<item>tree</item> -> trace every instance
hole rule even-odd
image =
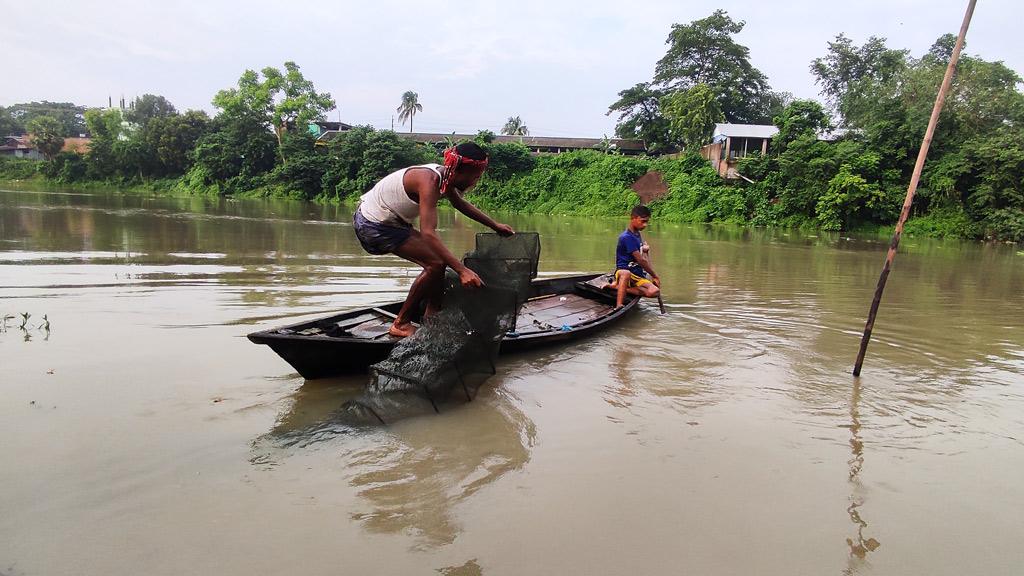
[[[947,63],[951,58],[954,47],[957,40],[957,35],[951,33],[947,33],[939,37],[933,44],[925,57],[934,59],[936,62]],[[962,50],[966,48],[966,41],[962,46]]]
[[[210,119],[205,112],[190,110],[186,114],[151,118],[141,132],[140,136],[145,145],[147,160],[152,174],[157,176],[180,175],[185,173],[191,165],[189,154],[199,139],[206,131],[210,123]]]
[[[661,114],[660,99],[665,96],[665,92],[652,87],[650,83],[640,83],[618,93],[619,100],[611,105],[606,115],[618,112],[619,116],[615,129],[615,135],[620,138],[644,140],[648,150],[656,153],[671,150],[668,120]]]
[[[13,117],[12,117],[10,109],[0,106],[0,137],[19,134],[23,133],[24,129],[23,125]]]
[[[604,134],[601,140],[597,143],[593,145],[593,148],[605,154],[613,154],[617,152],[617,147],[615,143],[605,134]]]
[[[906,69],[908,54],[907,50],[893,50],[886,47],[884,38],[871,37],[860,47],[855,46],[849,38],[840,33],[833,42],[828,42],[828,54],[813,61],[810,68],[821,88],[821,93],[841,116],[844,124],[856,122],[864,107],[873,98],[874,92],[870,87],[888,83]]]
[[[402,100],[400,105],[396,110],[399,114],[399,120],[403,125],[408,118],[410,127],[409,130],[411,134],[413,127],[413,118],[417,112],[421,112],[423,109],[422,105],[418,102],[418,94],[413,91],[406,91],[402,96]]]
[[[501,130],[502,134],[514,136],[524,136],[529,135],[529,130],[518,115],[514,117],[510,116]]]
[[[283,162],[287,162],[283,149],[283,139],[286,132],[293,129],[304,130],[306,123],[323,119],[324,114],[336,106],[329,93],[317,93],[311,81],[306,80],[301,73],[298,65],[290,61],[285,63],[285,74],[273,67],[267,67],[262,70],[263,79],[254,71],[246,70],[239,79],[238,87],[220,91],[214,96],[213,104],[221,110],[223,126],[234,124],[250,126],[254,124],[262,125],[276,135],[278,151]]]
[[[121,132],[122,115],[119,109],[90,109],[85,112],[85,119],[91,139],[86,159],[88,176],[93,179],[106,179],[115,175],[119,169],[114,153],[114,143],[120,138]]]
[[[47,116],[37,116],[27,123],[26,127],[32,138],[33,143],[43,156],[48,160],[52,159],[55,155],[59,153],[63,147],[64,141],[64,136],[63,127],[57,119]]]
[[[401,167],[437,161],[436,151],[399,136],[394,131],[386,130],[377,131],[368,126],[360,126],[344,132],[327,144],[327,153],[330,160],[321,181],[322,195],[326,197],[341,198],[364,193],[382,177]]]
[[[711,87],[705,84],[698,84],[688,89],[676,91],[664,97],[661,102],[662,112],[669,121],[671,134],[675,142],[688,152],[694,152],[711,139],[715,123],[724,120],[724,115]]]
[[[23,133],[28,123],[34,118],[40,116],[48,116],[56,119],[62,124],[62,133],[66,135],[76,135],[86,132],[84,117],[85,108],[71,103],[61,103],[45,101],[40,102],[22,103],[11,105],[7,110],[12,118],[17,122],[20,128],[19,133]]]
[[[818,133],[826,131],[830,128],[830,119],[821,104],[812,100],[795,100],[783,109],[781,114],[773,118],[773,123],[779,128],[779,132],[772,139],[773,150],[779,153],[784,152],[788,144],[801,137],[816,137]]]
[[[280,150],[282,146],[282,136],[288,129],[304,130],[310,122],[323,120],[325,113],[335,108],[335,103],[329,93],[317,93],[312,82],[304,78],[298,65],[290,61],[285,63],[285,73],[281,74],[277,69],[269,67],[262,70],[271,91],[271,96],[275,99],[272,111],[272,119]],[[286,161],[282,150],[282,162]]]
[[[686,25],[674,24],[666,42],[669,46],[668,53],[656,63],[654,82],[667,91],[687,90],[699,84],[706,84],[716,96],[726,121],[738,123],[755,123],[768,121],[769,88],[766,76],[750,63],[748,48],[735,42],[733,35],[740,33],[746,24],[742,21],[736,22],[723,10],[719,9],[709,16]]]
[[[136,98],[125,112],[124,116],[126,120],[144,126],[153,118],[164,118],[178,114],[175,108],[165,97],[151,94],[146,94]]]
[[[489,166],[484,178],[502,181],[509,179],[514,175],[529,172],[536,164],[536,157],[532,155],[528,147],[519,142],[490,143],[484,147],[489,157]]]
[[[223,186],[225,192],[247,187],[252,179],[274,168],[276,140],[265,124],[251,117],[223,118],[219,116],[213,120],[207,133],[200,137],[189,156],[192,164],[187,179],[195,185],[206,186],[212,185]]]

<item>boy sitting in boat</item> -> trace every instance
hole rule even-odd
[[[607,287],[617,290],[616,308],[623,307],[626,294],[654,298],[660,294],[660,280],[653,268],[648,257],[649,247],[642,238],[641,231],[646,228],[651,216],[650,209],[642,205],[637,205],[632,209],[628,228],[619,236],[616,251],[616,265],[615,280]]]
[[[469,141],[444,151],[444,165],[432,164],[411,167],[396,171],[380,180],[372,189],[362,196],[353,216],[355,233],[363,248],[370,254],[393,254],[422,266],[423,270],[412,284],[406,300],[388,331],[391,335],[401,337],[412,335],[416,328],[410,323],[414,313],[425,303],[425,314],[430,315],[440,308],[445,270],[449,266],[458,274],[463,287],[477,287],[483,285],[480,277],[454,256],[442,242],[436,232],[438,202],[445,198],[460,212],[504,236],[514,234],[512,227],[497,222],[462,197],[463,192],[474,186],[487,168],[489,156],[476,144]],[[420,218],[420,231],[413,228],[413,221]]]

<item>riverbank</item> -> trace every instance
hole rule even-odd
[[[469,196],[474,203],[485,210],[510,214],[571,215],[601,218],[619,218],[641,200],[628,186],[649,170],[661,171],[668,186],[668,194],[650,203],[655,220],[667,222],[720,224],[810,232],[824,230],[809,218],[784,216],[759,188],[723,183],[711,169],[692,160],[651,159],[601,155],[595,163],[593,156],[585,154],[544,157],[529,171],[499,173],[502,177],[485,177]],[[77,191],[113,190],[124,194],[147,194],[186,197],[264,198],[302,200],[324,205],[355,205],[359,195],[305,197],[302,191],[278,185],[268,185],[224,195],[219,186],[189,186],[185,178],[170,178],[131,182],[81,181],[66,183],[47,178],[28,162],[23,162],[20,170],[6,170],[4,175],[27,175],[23,178],[0,177],[0,186],[12,189],[50,191],[57,189]],[[908,221],[904,234],[909,237],[981,239],[977,229],[961,211],[935,211]],[[856,222],[842,233],[871,237],[886,237],[892,234],[892,224]]]

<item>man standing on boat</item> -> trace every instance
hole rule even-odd
[[[423,270],[413,283],[406,300],[389,330],[390,335],[401,337],[409,336],[416,331],[410,320],[423,302],[427,304],[424,312],[428,315],[438,310],[441,302],[445,269],[450,266],[458,275],[463,287],[478,287],[482,285],[480,277],[457,259],[442,242],[436,232],[438,203],[443,197],[460,212],[504,236],[513,235],[514,231],[510,226],[497,222],[465,199],[462,194],[476,184],[488,166],[488,157],[485,151],[475,143],[467,142],[444,151],[444,165],[430,164],[409,167],[389,174],[362,196],[353,218],[355,233],[363,248],[370,254],[393,254],[422,266]],[[412,224],[420,218],[420,229],[416,230]]]
[[[648,225],[651,215],[650,209],[643,205],[637,205],[631,210],[630,223],[626,230],[619,236],[616,249],[616,266],[615,279],[608,287],[617,291],[616,308],[623,307],[626,294],[652,298],[660,295],[660,280],[653,268],[648,257],[649,247],[640,234]]]

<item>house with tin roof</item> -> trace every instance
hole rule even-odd
[[[646,146],[644,140],[618,139],[578,138],[560,137],[495,135],[493,141],[505,143],[512,142],[521,143],[536,154],[544,153],[555,154],[579,150],[589,150],[598,149],[605,145],[609,148],[626,155],[646,154]],[[397,133],[401,137],[411,139],[417,142],[428,144],[444,142],[448,139],[456,141],[471,140],[475,138],[476,134],[410,133]]]
[[[644,140],[620,139],[574,138],[558,137],[495,135],[493,142],[520,142],[536,154],[543,153],[555,154],[577,150],[586,150],[607,148],[626,155],[646,154],[646,146]],[[425,144],[436,144],[450,141],[466,141],[475,139],[477,134],[396,132],[397,136]],[[309,131],[317,137],[317,144],[324,145],[353,127],[349,124],[318,122],[316,129],[311,123]]]
[[[700,153],[702,157],[709,160],[721,177],[728,179],[743,178],[735,169],[740,160],[752,154],[767,155],[769,142],[780,130],[774,125],[764,125],[717,123],[714,129],[711,142],[701,148]]]
[[[0,139],[0,156],[38,160],[42,160],[43,156],[36,148],[27,134],[20,136],[7,136]]]

